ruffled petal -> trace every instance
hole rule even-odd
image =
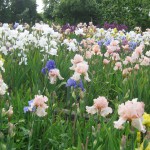
[[[76,72],[75,72],[71,78],[72,79],[76,81],[79,81],[80,79],[80,75],[82,74],[80,74]]]
[[[101,116],[105,117],[109,114],[112,113],[112,108],[108,107],[107,107],[103,109],[102,109],[100,113],[101,115]]]
[[[41,107],[37,107],[37,108],[36,112],[37,116],[42,117],[48,114],[47,113],[46,111],[45,113],[45,109]]]
[[[88,73],[86,73],[84,77],[85,80],[89,82],[91,81],[89,78]]]
[[[53,84],[57,83],[56,82],[57,77],[56,79],[56,77],[50,77],[49,80],[50,78],[50,83]]]
[[[63,80],[64,79],[60,74],[59,72],[58,76],[59,80]]]
[[[123,126],[122,126],[126,121],[127,120],[123,118],[119,118],[119,120],[118,121],[114,121],[114,127],[118,129],[123,129]]]
[[[86,106],[86,112],[90,114],[95,114],[97,112],[97,108],[96,110],[95,106],[90,106],[92,107]]]

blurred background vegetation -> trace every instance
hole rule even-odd
[[[36,0],[0,0],[0,22],[6,23],[6,22],[10,23],[19,22],[23,22],[34,23],[37,17],[36,4]]]
[[[68,23],[72,24],[76,24],[80,22],[87,22],[93,21],[97,26],[98,24],[102,26],[105,22],[112,23],[124,24],[128,26],[130,30],[136,26],[140,26],[144,30],[150,26],[150,4],[149,0],[43,0],[44,5],[43,12],[44,13],[39,14],[37,13],[36,8],[37,7],[36,0],[0,0],[0,22],[23,22],[34,23],[40,20],[42,20],[45,22],[55,22],[60,24],[64,24]]]

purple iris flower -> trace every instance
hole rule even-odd
[[[111,39],[107,39],[104,43],[105,47],[106,46],[110,45],[111,41]]]
[[[66,87],[72,87],[77,88],[81,88],[82,91],[84,91],[83,83],[81,79],[78,84],[75,80],[74,80],[70,78],[70,79],[67,80]]]
[[[42,68],[41,72],[44,74],[46,74],[46,68]]]
[[[102,46],[104,42],[103,38],[102,40],[98,41],[98,45],[101,46]]]
[[[15,30],[19,25],[19,23],[16,23],[16,21],[13,27]]]
[[[31,111],[31,107],[31,106],[34,100],[29,100],[31,101],[28,101],[29,106],[25,106],[23,110],[24,110],[24,114],[25,113],[27,112],[30,111],[34,112],[36,109],[36,107],[33,107]]]
[[[71,87],[71,86],[75,88],[77,87],[77,85],[76,81],[70,78],[70,79],[67,80],[66,87]]]
[[[29,111],[29,107],[25,106],[27,107],[24,107],[23,111],[24,109],[24,113],[28,112]]]
[[[82,91],[86,90],[84,89],[82,80],[80,80],[79,84],[78,82],[78,87],[81,88]]]
[[[105,22],[104,24],[104,28],[107,29],[111,28],[112,29],[117,28],[117,30],[127,30],[128,28],[126,25],[122,24],[113,23],[109,23]]]
[[[129,47],[131,51],[132,49],[132,51],[137,47],[137,43],[133,41],[131,41],[130,43],[129,41]]]
[[[128,44],[128,40],[125,38],[123,38],[122,41],[122,45],[127,45]]]
[[[48,62],[47,60],[46,66],[43,68],[42,68],[41,72],[44,74],[46,74],[46,70],[50,71],[51,69],[55,69],[56,67],[55,61],[53,60],[49,60]]]
[[[29,106],[31,106],[34,100],[29,100],[31,101],[28,101]]]
[[[63,27],[62,25],[62,30],[64,33],[66,29],[70,29],[70,32],[74,32],[76,27],[77,26],[72,25],[72,26],[68,23],[66,23]]]
[[[51,69],[55,69],[56,68],[55,61],[54,60],[50,60],[48,61],[47,62],[45,67],[49,72]]]

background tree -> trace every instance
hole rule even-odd
[[[48,19],[54,20],[56,17],[57,16],[56,13],[57,8],[60,4],[60,0],[43,0],[44,6],[44,17]]]
[[[56,21],[63,23],[70,22],[68,23],[73,23],[84,22],[82,21],[88,22],[92,20],[92,21],[97,22],[100,17],[98,14],[99,14],[99,8],[97,3],[96,0],[61,0],[43,0],[44,4],[45,4],[44,13],[45,17],[47,17]]]
[[[45,5],[45,10],[44,14],[45,18],[49,19],[53,19],[52,20],[63,24],[67,22],[74,24],[81,22],[87,22],[92,21],[96,24],[98,24],[102,25],[106,22],[110,23],[114,23],[115,22],[119,24],[124,24],[128,26],[129,28],[133,28],[136,26],[141,26],[144,31],[148,26],[149,28],[150,20],[150,5],[149,0],[122,0],[124,1],[118,0],[43,0],[43,1]]]
[[[21,22],[34,23],[36,19],[37,12],[36,11],[36,0],[0,0],[0,21],[3,22],[9,22],[7,23],[14,22]]]
[[[11,20],[11,3],[12,5],[11,0],[0,0],[0,22],[10,22]]]
[[[113,1],[109,0],[99,0],[100,11],[102,15],[101,16],[101,20],[102,24],[106,21],[111,23],[114,22],[121,24],[125,24],[129,26],[129,28],[133,28],[136,26],[141,26],[143,29],[144,31],[148,26],[149,28],[150,20],[149,12],[150,10],[150,5],[149,0],[122,0],[124,1],[116,0]]]
[[[12,6],[13,12],[13,21],[22,22],[34,23],[36,18],[37,13],[36,10],[36,0],[14,0],[14,2]]]

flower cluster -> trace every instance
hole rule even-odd
[[[35,98],[32,100],[28,101],[29,106],[25,107],[24,106],[24,111],[25,113],[29,111],[31,112],[35,112],[37,116],[42,117],[46,115],[47,115],[46,108],[47,110],[48,106],[46,103],[48,100],[49,99],[45,96],[41,95],[35,95]]]
[[[78,51],[78,43],[76,39],[69,39],[71,40],[68,39],[64,39],[63,43],[60,45],[62,45],[66,46],[67,50],[75,52]]]
[[[143,102],[137,102],[137,99],[133,99],[132,101],[128,101],[123,104],[119,105],[118,112],[119,116],[120,116],[118,121],[114,121],[114,127],[118,129],[122,129],[124,128],[123,124],[127,121],[129,121],[133,127],[134,127],[140,131],[144,133],[146,132],[145,126],[150,127],[150,115],[146,113],[144,113],[144,106],[145,106]],[[93,106],[86,106],[86,112],[93,115],[93,114],[97,113],[104,117],[108,116],[107,115],[112,113],[112,108],[110,107],[108,107],[108,103],[107,99],[103,96],[99,96],[98,98],[93,100],[94,102]]]
[[[115,23],[110,24],[106,22],[104,24],[104,28],[107,29],[111,28],[112,29],[117,28],[117,30],[127,30],[129,28],[127,26],[123,24],[124,25]]]
[[[84,79],[88,81],[89,82],[90,82],[89,75],[88,77],[88,72],[89,66],[87,62],[85,61],[84,60],[82,56],[78,54],[77,53],[74,57],[74,59],[71,59],[71,63],[73,64],[72,68],[71,66],[70,69],[75,71],[72,77],[70,78],[76,81],[79,81],[81,78],[81,76],[84,76]]]
[[[138,33],[134,31],[126,32],[124,30],[120,30],[119,28],[121,27],[122,29],[126,26],[118,26],[120,25],[114,24],[110,25],[109,29],[100,28],[96,26],[95,27],[91,21],[88,26],[86,23],[80,23],[76,26],[71,26],[67,24],[63,27],[62,28],[63,34],[61,31],[57,32],[51,27],[47,24],[41,23],[37,23],[31,28],[31,32],[28,31],[28,27],[26,25],[22,25],[17,23],[14,24],[14,29],[9,27],[9,25],[5,23],[0,28],[0,37],[1,41],[0,46],[0,51],[5,55],[11,54],[11,53],[16,50],[20,52],[18,52],[19,61],[19,65],[23,64],[28,65],[27,53],[29,52],[28,47],[30,47],[30,49],[38,48],[42,49],[39,51],[43,54],[44,58],[44,60],[48,53],[48,55],[55,55],[57,56],[58,47],[63,45],[70,51],[71,51],[75,52],[79,50],[79,45],[83,42],[81,42],[74,38],[71,38],[65,37],[70,34],[70,32],[75,35],[84,35],[85,39],[83,40],[88,41],[88,40],[93,42],[91,43],[93,43],[91,48],[87,48],[84,47],[84,51],[86,49],[86,54],[87,58],[89,58],[94,54],[102,56],[100,48],[101,47],[104,46],[109,46],[106,48],[113,50],[112,41],[118,41],[120,45],[121,43],[120,49],[121,47],[126,51],[134,51],[136,47],[143,44],[145,45],[149,45],[150,43],[150,37],[149,30],[146,30],[148,31],[142,33]],[[116,44],[116,50],[119,50],[119,45],[117,46]],[[84,46],[88,47],[89,47],[89,44],[84,44]],[[106,22],[105,26],[109,26],[108,22],[107,24]],[[144,65],[146,60],[144,58]],[[66,35],[66,36],[64,36],[64,31]],[[118,31],[116,28],[118,27]],[[100,46],[99,48],[98,45]]]
[[[68,23],[64,25],[63,25],[61,29],[62,31],[63,32],[67,34],[68,33],[74,32],[76,27],[76,26],[71,25]]]

